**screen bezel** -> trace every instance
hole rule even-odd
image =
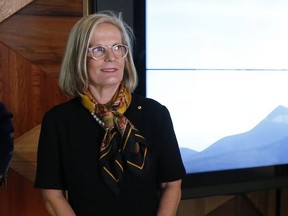
[[[182,195],[182,199],[186,199],[219,195],[240,194],[256,191],[262,190],[277,189],[281,188],[288,187],[288,165],[276,165],[274,166],[257,167],[229,170],[225,170],[209,172],[188,174],[183,180],[182,187],[183,188]]]

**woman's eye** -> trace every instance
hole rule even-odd
[[[114,50],[120,50],[122,46],[120,45],[115,45],[114,48]]]
[[[93,50],[93,52],[103,52],[104,53],[105,52],[105,48],[100,46],[99,47],[95,47]]]

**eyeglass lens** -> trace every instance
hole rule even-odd
[[[105,46],[99,46],[91,48],[91,51],[94,58],[98,60],[102,58],[106,55],[108,48],[111,48],[113,53],[115,57],[119,59],[123,58],[127,55],[128,51],[128,49],[125,45],[119,44],[116,45],[107,47]]]

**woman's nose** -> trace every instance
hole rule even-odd
[[[115,56],[112,49],[110,48],[108,48],[105,54],[105,61],[114,61],[115,60]]]

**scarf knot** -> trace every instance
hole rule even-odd
[[[107,105],[99,104],[89,91],[84,92],[86,93],[81,98],[83,106],[96,115],[104,122],[105,133],[99,150],[100,152],[100,156],[99,160],[102,179],[112,190],[118,196],[120,192],[120,184],[123,179],[125,171],[127,170],[136,176],[141,177],[147,172],[148,168],[149,158],[148,149],[146,141],[143,136],[128,119],[123,115],[129,106],[132,98],[131,93],[126,88],[124,82],[122,82],[118,90],[112,98],[112,104],[109,108]]]

